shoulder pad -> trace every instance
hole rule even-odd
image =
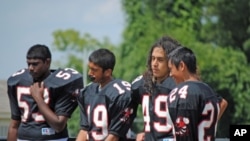
[[[162,83],[161,85],[169,89],[174,89],[172,88],[176,87],[176,84],[172,77],[167,77]]]
[[[49,77],[44,80],[45,82],[49,83],[53,83],[55,85],[65,85],[72,82],[77,81],[75,80],[84,81],[81,79],[83,79],[81,74],[77,71],[71,68],[67,68],[63,69],[59,68],[61,69],[58,69],[52,72],[52,73]]]
[[[29,72],[29,70],[24,68],[25,69],[22,69],[14,73],[8,78],[7,83],[9,85],[14,85],[18,83],[22,80],[30,81],[31,82],[33,81],[32,77]]]
[[[132,87],[133,91],[134,89],[138,89],[139,87],[143,86],[144,81],[143,76],[144,75],[141,75],[137,77],[132,81]]]

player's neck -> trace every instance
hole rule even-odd
[[[189,74],[185,79],[184,77],[184,81],[199,81],[200,80],[197,76],[196,74]]]
[[[111,81],[114,79],[111,77],[106,77],[108,78],[104,78],[99,84],[100,89],[101,89],[105,86]]]
[[[48,71],[41,75],[39,78],[35,79],[34,78],[34,82],[41,82],[45,79],[50,75],[50,71],[48,69]]]
[[[158,84],[162,83],[168,76],[167,75],[163,77],[158,77],[156,78],[155,76],[155,80],[152,81],[154,81]]]

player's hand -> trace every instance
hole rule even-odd
[[[145,133],[143,132],[139,133],[136,135],[136,141],[144,141],[145,135]]]
[[[34,84],[30,86],[30,93],[35,100],[35,101],[42,100],[43,100],[44,88],[44,83],[43,82],[39,83],[38,82],[34,83]]]

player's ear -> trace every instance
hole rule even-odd
[[[105,77],[106,75],[107,77],[112,75],[112,69],[106,69],[104,73]]]
[[[184,62],[182,60],[179,65],[179,70],[183,71],[184,70],[186,66]]]

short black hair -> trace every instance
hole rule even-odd
[[[113,70],[115,66],[116,61],[115,56],[110,50],[103,48],[99,48],[101,49],[98,49],[91,53],[91,55],[89,57],[89,61],[92,62],[97,65],[101,67],[103,70],[104,71],[108,69],[109,69]]]
[[[49,58],[50,60],[51,58],[51,53],[49,49],[46,45],[37,44],[32,46],[31,46],[28,51],[26,57],[28,59],[40,59],[44,61]]]
[[[186,47],[179,47],[177,48],[168,54],[169,61],[176,66],[177,69],[181,61],[184,62],[187,67],[188,71],[191,73],[196,74],[197,72],[197,64],[196,57],[192,50]]]

